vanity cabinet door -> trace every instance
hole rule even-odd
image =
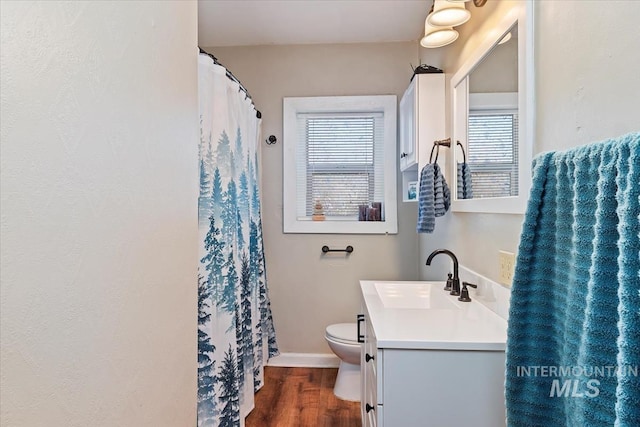
[[[379,369],[382,364],[383,351],[378,349],[375,334],[366,314],[365,313],[364,328],[364,344],[361,356],[361,379],[362,383],[361,404],[361,410],[363,427],[382,427],[382,403],[381,399],[382,395],[382,376]]]
[[[416,89],[418,78],[414,78],[405,92],[400,102],[399,109],[400,113],[399,122],[400,150],[400,170],[405,171],[416,164],[417,126],[416,116],[417,102],[417,91]]]
[[[414,77],[402,98],[399,107],[400,169],[403,172],[410,170],[419,172],[418,168],[424,166],[429,160],[430,151],[434,141],[446,138],[445,119],[445,83],[444,74],[419,74]]]
[[[420,74],[415,75],[400,102],[399,109],[399,165],[401,173],[402,190],[404,202],[416,202],[418,198],[418,190],[419,174],[424,165],[429,162],[429,158],[434,141],[444,139],[448,136],[445,127],[445,83],[444,74]],[[442,149],[438,158],[444,174],[446,172],[445,162],[448,149]]]

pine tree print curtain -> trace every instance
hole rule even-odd
[[[200,166],[199,226],[200,246],[198,316],[198,426],[243,426],[246,415],[253,409],[254,393],[263,385],[263,368],[269,357],[276,355],[277,350],[266,281],[260,206],[260,191],[258,179],[258,154],[261,124],[251,103],[239,89],[238,85],[226,77],[226,69],[214,63],[208,55],[199,54],[199,95],[201,132],[199,158]]]

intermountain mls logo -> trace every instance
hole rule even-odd
[[[593,398],[597,397],[600,393],[599,387],[602,379],[614,377],[638,377],[638,366],[626,365],[609,365],[605,366],[516,366],[516,375],[519,377],[541,377],[551,379],[550,386],[549,397]]]

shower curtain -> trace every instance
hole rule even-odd
[[[243,426],[246,415],[253,409],[255,392],[262,386],[264,363],[278,352],[276,344],[267,286],[262,235],[258,157],[261,121],[257,117],[251,100],[236,82],[227,77],[227,70],[207,55],[200,53],[198,78],[199,84],[200,140],[199,155],[200,179],[199,210],[198,327],[198,426]]]

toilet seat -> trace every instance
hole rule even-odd
[[[329,325],[326,329],[326,338],[339,343],[358,345],[357,336],[357,325],[354,323],[342,323],[338,324]]]

